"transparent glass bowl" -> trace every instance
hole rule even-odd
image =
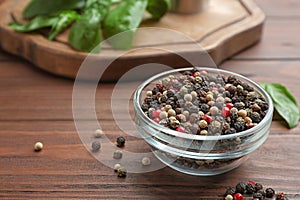
[[[134,95],[134,103],[135,119],[139,133],[152,148],[155,155],[158,159],[170,167],[176,170],[187,174],[203,176],[208,176],[215,175],[227,172],[237,167],[247,159],[247,155],[255,150],[264,143],[268,136],[273,114],[273,104],[271,99],[267,93],[256,83],[245,77],[235,73],[223,70],[212,68],[197,68],[206,71],[210,74],[220,74],[226,77],[232,75],[253,87],[255,91],[264,97],[269,106],[265,117],[254,127],[238,133],[226,135],[214,136],[206,136],[189,134],[178,132],[169,128],[156,123],[145,114],[141,108],[141,105],[144,100],[147,91],[153,89],[156,82],[167,76],[177,74],[186,71],[192,70],[192,68],[182,68],[161,73],[154,76],[147,80],[138,87]]]

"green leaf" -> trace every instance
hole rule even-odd
[[[80,15],[76,13],[78,12],[72,11],[61,11],[63,12],[59,13],[58,18],[55,24],[54,23],[48,37],[49,40],[53,40],[58,34],[75,20],[80,18]]]
[[[280,84],[276,83],[260,83],[261,86],[266,90],[273,100],[274,106],[277,111],[283,118],[288,124],[289,128],[293,128],[296,127],[299,121],[299,110],[297,101],[295,98],[288,89],[284,86]]]
[[[57,21],[57,16],[47,17],[42,16],[38,16],[36,17],[28,23],[26,24],[10,23],[9,24],[10,27],[14,30],[20,32],[29,32],[43,28],[48,27],[50,27],[54,25]]]
[[[56,13],[65,10],[82,9],[85,5],[85,0],[32,0],[23,11],[23,17],[26,18],[30,18],[39,15],[46,15]]]
[[[152,15],[153,19],[158,20],[160,19],[167,13],[171,6],[171,1],[169,0],[148,0],[147,11]]]
[[[148,1],[146,0],[129,0],[125,1],[117,7],[112,10],[107,16],[106,20],[104,22],[104,37],[108,38],[108,42],[116,49],[131,49],[132,45],[133,38],[137,28],[140,24],[142,20],[144,12],[145,12]]]
[[[95,10],[90,10],[90,13],[83,16],[71,27],[68,41],[73,48],[77,50],[87,52],[91,52],[93,49],[95,54],[96,53],[100,52],[100,48],[94,49],[98,47],[102,39],[101,36],[101,26],[99,13]]]

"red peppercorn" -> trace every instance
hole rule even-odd
[[[196,71],[193,75],[194,77],[202,75],[201,74],[201,73],[197,71],[197,73]]]
[[[234,196],[234,200],[243,200],[243,195],[239,193],[236,193]]]
[[[257,183],[252,180],[249,180],[248,183],[254,185]]]
[[[158,110],[153,111],[152,114],[152,118],[156,118],[160,116],[161,110],[158,109]]]
[[[226,107],[230,109],[231,109],[235,106],[231,103],[226,103]]]
[[[180,126],[177,128],[176,127],[176,131],[184,133],[186,132],[186,129],[184,127]]]
[[[160,122],[160,118],[158,117],[157,117],[153,119],[156,123],[159,123]]]
[[[162,92],[163,88],[162,84],[157,84],[156,87],[160,90],[158,91]]]
[[[230,115],[230,109],[227,107],[223,107],[222,110],[222,115],[225,119],[226,118]]]
[[[208,72],[204,70],[203,69],[200,73],[204,75],[207,75],[208,73]]]
[[[249,130],[250,128],[254,127],[254,124],[252,123],[247,123],[246,125]]]
[[[204,115],[203,119],[209,124],[211,123],[212,119],[212,117],[208,115]]]

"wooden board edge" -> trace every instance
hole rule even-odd
[[[84,60],[88,54],[79,52],[71,53],[63,49],[58,50],[54,48],[45,48],[37,42],[37,40],[30,35],[25,36],[21,33],[17,33],[5,26],[0,26],[0,35],[1,39],[4,35],[9,38],[4,42],[0,43],[0,47],[6,51],[15,55],[21,56],[31,62],[38,67],[50,73],[69,78],[75,78],[78,70]],[[207,44],[204,48],[211,56],[217,65],[229,57],[250,46],[260,40],[265,19],[265,15],[255,4],[252,0],[239,0],[250,13],[249,17],[223,29],[222,30],[210,35],[199,43]],[[125,72],[124,69],[117,72],[113,72],[113,76],[104,77],[103,81],[115,81]],[[143,55],[136,58],[138,59],[137,64],[145,64],[141,61],[146,60],[148,55]],[[164,59],[162,60],[171,59],[172,55],[158,55]],[[68,60],[68,63],[62,63],[61,60]],[[173,67],[180,67],[181,63],[177,62],[178,66]],[[39,59],[46,57],[48,60]],[[32,52],[36,52],[34,58]],[[62,64],[65,67],[62,69]],[[229,31],[231,34],[227,35]]]

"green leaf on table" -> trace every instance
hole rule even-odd
[[[296,127],[299,121],[299,110],[297,101],[295,98],[288,89],[284,86],[280,84],[276,83],[260,83],[260,84],[268,93],[272,99],[274,104],[274,106],[277,111],[280,115],[287,123],[290,129]]]

